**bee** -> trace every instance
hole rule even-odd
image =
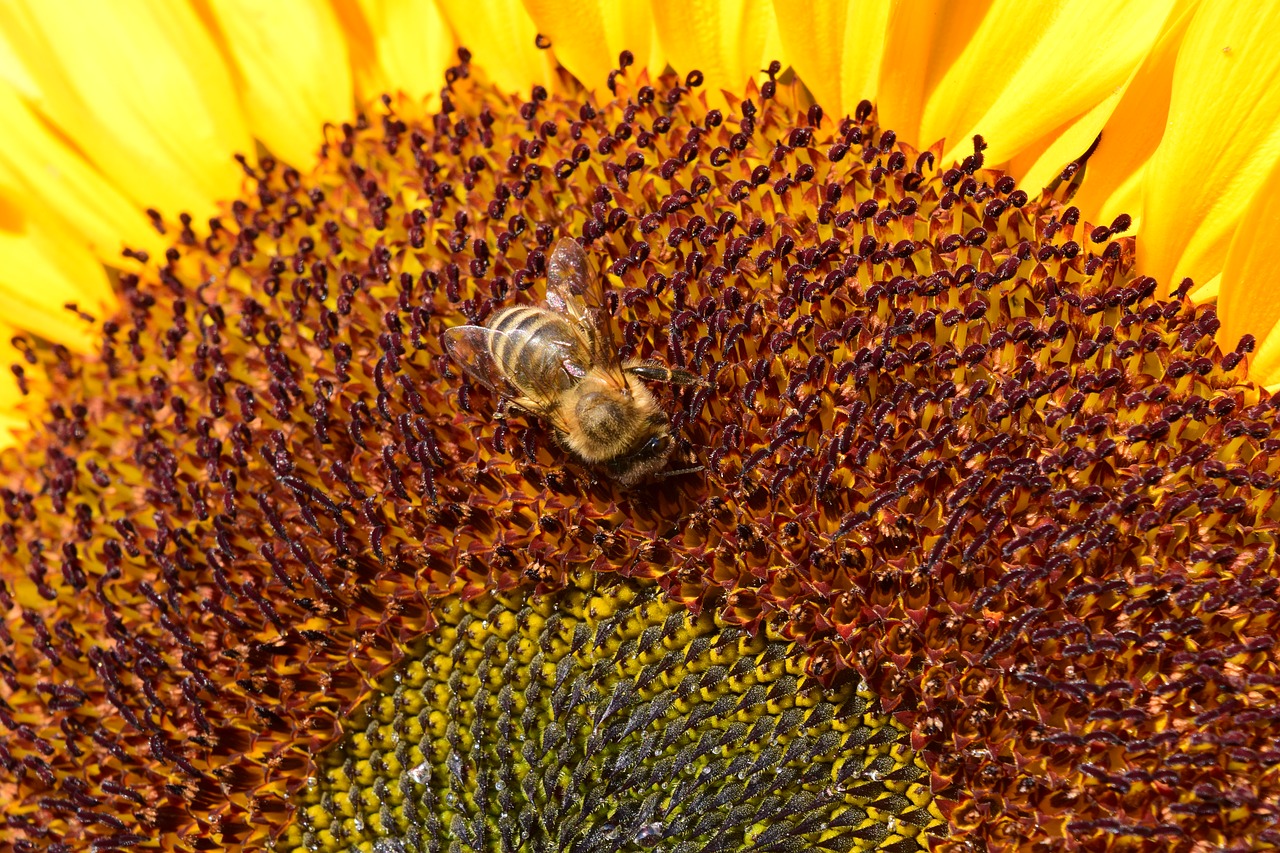
[[[586,254],[575,238],[563,238],[555,245],[547,264],[547,307],[517,306],[499,310],[485,326],[467,325],[446,329],[443,340],[450,356],[474,379],[501,396],[497,417],[505,417],[508,404],[548,421],[561,445],[589,465],[602,471],[625,488],[661,472],[674,448],[668,419],[642,380],[706,387],[705,381],[688,371],[672,369],[654,360],[620,360],[600,278],[590,271]],[[664,477],[690,472],[698,467],[666,472]]]

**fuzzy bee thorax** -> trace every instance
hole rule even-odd
[[[656,431],[651,416],[656,410],[656,405],[649,391],[639,382],[629,381],[625,390],[621,391],[608,383],[589,377],[582,381],[565,416],[576,425],[569,441],[572,449],[589,461],[596,459],[613,458],[626,453],[653,435]]]

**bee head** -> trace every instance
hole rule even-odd
[[[582,382],[573,410],[574,429],[567,431],[566,446],[585,461],[602,469],[612,479],[625,487],[633,486],[664,468],[674,446],[667,417],[642,383],[631,379],[626,395],[611,387],[591,388],[589,378]]]
[[[605,466],[611,477],[624,486],[631,486],[660,471],[666,464],[674,445],[666,418],[655,412],[645,420],[645,426],[631,446],[625,453],[607,462]]]
[[[665,429],[661,433],[650,435],[636,448],[627,454],[609,461],[605,466],[611,477],[624,487],[629,487],[660,471],[666,464],[673,447],[672,439]]]

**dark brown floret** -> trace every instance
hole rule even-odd
[[[870,104],[842,121],[796,111],[797,93],[784,85],[708,111],[690,79],[614,75],[615,101],[537,91],[526,103],[501,97],[461,65],[434,115],[392,98],[358,124],[334,129],[319,168],[308,177],[269,162],[248,169],[251,190],[206,231],[184,221],[166,258],[128,262],[121,314],[108,322],[99,359],[53,359],[43,428],[4,456],[0,654],[0,790],[17,849],[108,849],[157,840],[162,848],[260,847],[288,819],[290,798],[380,676],[433,625],[433,601],[524,586],[549,592],[583,569],[655,580],[677,601],[754,632],[764,626],[807,645],[812,676],[864,678],[927,762],[957,849],[1043,848],[1189,850],[1198,842],[1245,850],[1278,843],[1277,725],[1276,404],[1244,379],[1247,344],[1221,355],[1213,309],[1157,298],[1157,283],[1136,273],[1124,221],[1099,229],[1055,197],[1034,199],[973,155],[955,167],[877,127]],[[547,248],[561,235],[581,235],[591,258],[613,276],[623,357],[655,357],[706,376],[714,386],[666,398],[682,454],[705,469],[625,493],[572,464],[535,420],[494,420],[494,398],[456,376],[440,347],[441,330],[541,296]]]

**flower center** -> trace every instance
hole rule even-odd
[[[505,595],[437,602],[440,624],[421,650],[387,682],[298,798],[300,817],[279,849],[346,850],[370,844],[374,850],[506,850],[765,849],[802,844],[809,850],[925,850],[925,832],[944,832],[926,783],[927,771],[908,749],[908,732],[871,710],[873,696],[850,685],[825,690],[804,675],[804,656],[795,643],[721,624],[709,611],[697,616],[664,600],[655,587],[605,581],[544,596]]]

